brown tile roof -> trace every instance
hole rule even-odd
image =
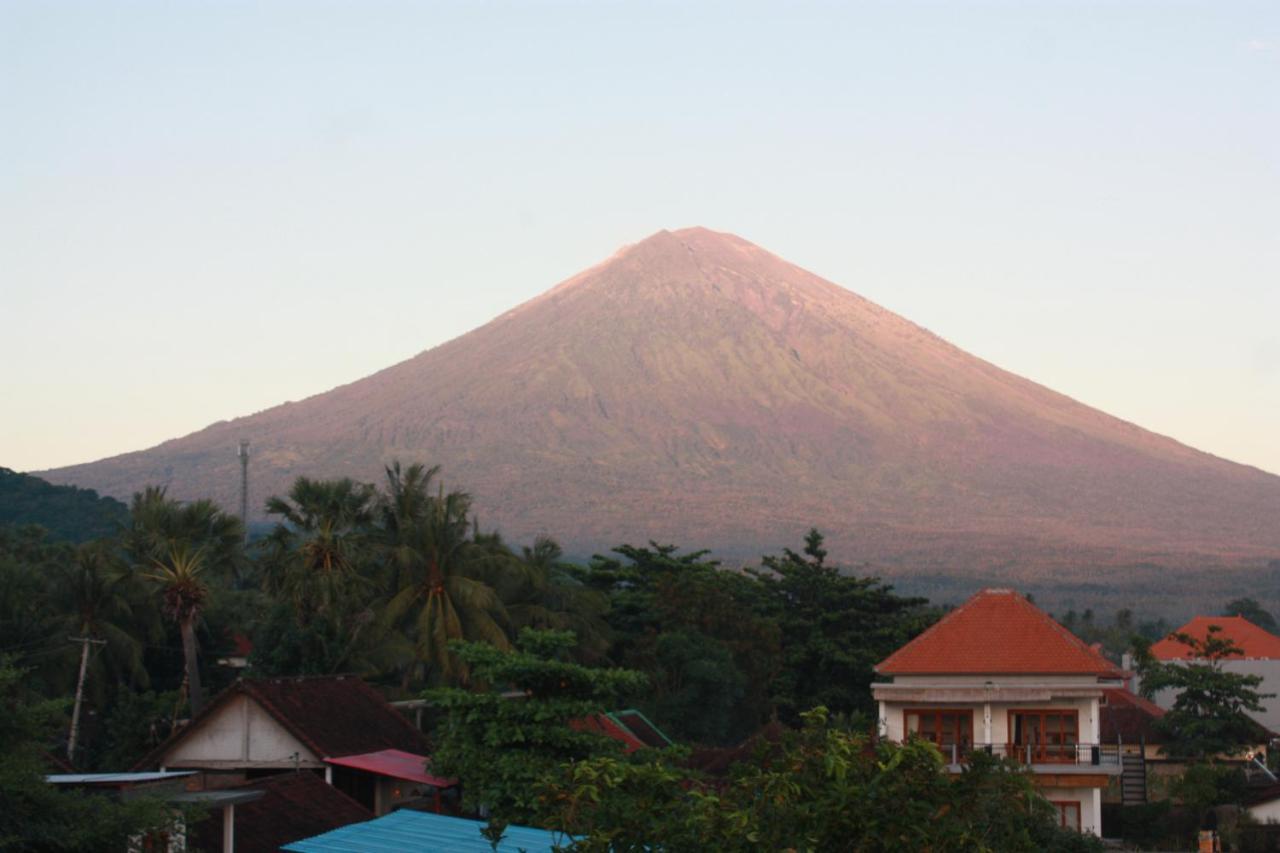
[[[727,747],[694,747],[683,765],[687,768],[716,777],[727,777],[735,764],[755,757],[758,751],[764,751],[773,756],[780,754],[782,741],[787,731],[786,727],[775,719],[763,726],[739,745]]]
[[[281,846],[353,823],[368,821],[374,817],[372,812],[329,784],[313,771],[300,771],[267,777],[230,789],[239,791],[260,790],[266,794],[259,800],[234,806],[234,832],[235,848],[238,853],[275,853]],[[214,810],[209,818],[196,825],[194,832],[200,849],[222,850],[222,810]]]
[[[885,675],[938,674],[958,675],[1009,674],[1121,676],[1117,667],[1015,591],[1006,589],[984,589],[876,666],[876,670]]]
[[[246,695],[263,707],[273,718],[321,758],[334,757],[392,749],[418,753],[428,752],[426,738],[375,690],[358,677],[339,676],[239,679],[214,698],[189,724],[175,732],[134,766],[141,768],[153,766],[179,741],[236,696]]]
[[[1280,638],[1239,616],[1198,616],[1151,647],[1151,652],[1159,660],[1188,659],[1191,650],[1189,646],[1174,638],[1173,634],[1187,634],[1199,640],[1205,639],[1210,626],[1218,626],[1223,630],[1216,636],[1233,641],[1242,651],[1242,656],[1230,659],[1256,658],[1269,659],[1280,659]]]
[[[1100,738],[1103,743],[1112,744],[1120,741],[1126,744],[1137,744],[1141,742],[1160,744],[1164,742],[1164,738],[1153,725],[1166,712],[1150,701],[1123,688],[1112,688],[1103,690],[1105,702],[1100,707]]]

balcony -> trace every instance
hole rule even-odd
[[[958,769],[966,762],[969,755],[978,752],[1006,758],[1039,772],[1092,773],[1119,774],[1121,767],[1120,750],[1118,744],[1013,744],[1009,743],[989,744],[952,744],[939,745],[944,758],[953,769]]]

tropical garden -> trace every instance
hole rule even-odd
[[[83,770],[125,770],[237,676],[358,673],[393,699],[427,697],[438,768],[465,780],[465,806],[492,814],[495,836],[508,820],[562,828],[577,849],[697,849],[701,839],[718,839],[721,849],[823,849],[842,838],[854,849],[1019,850],[1089,848],[1090,840],[1059,831],[1026,776],[998,762],[977,763],[958,780],[947,781],[940,754],[927,744],[873,744],[873,665],[938,619],[941,609],[872,578],[847,574],[828,562],[820,532],[809,530],[799,550],[764,556],[753,566],[725,567],[707,553],[651,542],[571,561],[550,536],[517,545],[478,525],[467,493],[443,488],[438,467],[392,463],[379,483],[302,478],[264,505],[272,527],[249,539],[239,519],[208,500],[179,502],[157,487],[137,493],[107,535],[74,542],[31,524],[0,525],[0,690],[8,742],[0,792],[0,816],[0,847],[7,849],[94,849],[102,835],[58,837],[55,826],[84,805],[47,810],[37,775],[61,763]],[[620,707],[638,707],[680,746],[627,757],[612,742],[567,723]],[[119,834],[154,814],[118,809],[104,826]],[[1121,613],[1105,633],[1119,643],[1132,618]],[[733,761],[709,772],[707,755],[729,755]],[[1098,630],[1089,615],[1075,629]],[[514,690],[528,701],[503,701]]]

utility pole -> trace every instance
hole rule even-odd
[[[74,754],[78,733],[78,727],[83,695],[83,689],[86,676],[89,651],[89,645],[105,645],[106,640],[94,639],[86,635],[82,637],[73,637],[67,638],[73,642],[78,642],[82,644],[82,649],[76,693],[67,749],[68,761],[74,765]]]
[[[245,544],[247,545],[249,529],[248,524],[248,484],[249,444],[248,439],[240,439],[238,454],[241,466],[241,510],[240,514],[244,531]]]

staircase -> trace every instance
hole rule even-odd
[[[1121,758],[1122,765],[1121,784],[1122,804],[1127,805],[1147,803],[1147,792],[1145,758],[1142,752],[1136,753],[1122,753]]]

